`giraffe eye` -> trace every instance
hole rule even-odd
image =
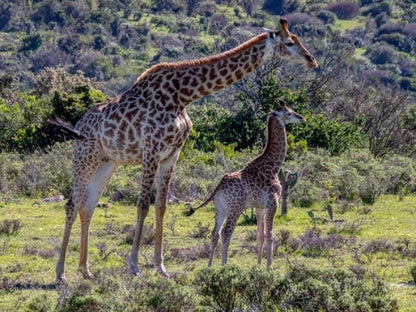
[[[288,42],[287,44],[286,42],[286,46],[290,47],[296,44],[292,42]]]

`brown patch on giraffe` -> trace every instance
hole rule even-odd
[[[184,78],[183,76],[182,82],[182,86],[187,86],[189,83],[191,79],[191,77],[189,76],[185,76]]]
[[[115,132],[116,131],[112,128],[107,128],[109,129],[105,129],[103,134],[105,135],[103,136],[109,137],[113,137]]]
[[[120,127],[119,125],[119,130],[123,132],[125,132],[129,125],[129,124],[124,118],[121,122]]]
[[[205,88],[202,86],[198,88],[198,90],[199,94],[204,95],[210,94],[209,93],[209,91]]]
[[[129,127],[127,132],[128,138],[128,139],[130,142],[134,142],[136,138],[135,139],[135,134],[134,130],[130,127]]]
[[[202,76],[206,76],[208,72],[208,68],[206,66],[202,66],[201,69],[201,74]]]
[[[210,71],[209,75],[209,79],[212,81],[213,80],[217,77],[217,73],[215,68],[212,68]]]
[[[200,84],[200,82],[194,77],[191,83],[191,87],[195,87],[194,88]]]
[[[237,80],[240,80],[244,75],[243,71],[241,71],[240,69],[236,71],[235,74]]]

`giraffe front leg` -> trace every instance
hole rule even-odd
[[[263,208],[256,208],[257,231],[256,235],[257,239],[257,246],[258,260],[258,264],[261,265],[263,255],[263,251],[265,236],[265,221],[264,216],[265,216]]]
[[[138,254],[143,232],[144,221],[148,213],[150,204],[150,200],[151,188],[153,184],[154,178],[155,173],[157,168],[157,163],[151,158],[147,156],[146,161],[142,160],[142,171],[140,181],[140,194],[138,199],[137,210],[137,217],[136,226],[132,249],[129,258],[128,263],[129,269],[131,274],[138,276],[140,272],[138,265]]]
[[[168,277],[169,276],[164,265],[163,252],[163,237],[164,217],[167,205],[169,189],[170,182],[173,170],[176,163],[179,152],[172,157],[160,163],[157,181],[157,191],[155,204],[156,226],[155,240],[154,257],[154,262],[155,268],[158,272],[164,276]]]

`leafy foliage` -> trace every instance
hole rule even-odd
[[[308,311],[398,311],[398,302],[391,297],[385,284],[379,279],[372,280],[357,276],[347,270],[337,270],[315,269],[302,265],[291,265],[285,277],[281,278],[275,272],[256,267],[246,270],[231,265],[215,268],[202,269],[197,274],[196,283],[199,293],[205,297],[214,307],[218,311],[230,311],[243,308],[243,304],[251,310],[270,311],[284,309]]]
[[[304,125],[293,127],[292,131],[295,137],[299,140],[306,140],[309,148],[322,148],[328,150],[331,155],[337,155],[351,148],[364,146],[364,138],[359,125],[348,122],[342,122],[334,120],[330,120],[322,114],[305,113],[303,114],[307,121]]]

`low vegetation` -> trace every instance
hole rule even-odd
[[[130,229],[135,219],[133,206],[113,203],[108,207],[98,207],[92,224],[90,254],[93,276],[92,280],[83,280],[77,269],[79,231],[79,220],[75,225],[69,248],[67,276],[69,280],[69,286],[54,285],[54,268],[63,229],[63,201],[58,203],[29,200],[2,202],[2,224],[19,224],[19,229],[11,234],[1,233],[0,238],[1,247],[0,268],[1,279],[0,290],[3,299],[0,306],[3,311],[174,311],[230,311],[234,309],[245,311],[292,311],[297,309],[303,311],[411,311],[414,306],[414,264],[416,257],[416,242],[412,220],[416,198],[383,195],[365,212],[366,204],[359,204],[344,211],[334,211],[336,221],[331,222],[319,203],[308,209],[293,206],[286,216],[275,219],[275,265],[271,271],[256,265],[256,250],[255,225],[239,225],[232,240],[229,265],[220,267],[220,258],[215,258],[213,268],[206,268],[209,252],[209,235],[204,235],[204,228],[212,228],[214,220],[212,209],[205,209],[188,218],[180,215],[186,206],[171,204],[167,213],[166,246],[165,261],[172,278],[166,279],[157,275],[152,268],[152,241],[153,215],[148,219],[146,226],[147,238],[140,255],[141,277],[136,279],[128,274],[126,264],[131,242]],[[307,215],[310,210],[327,221],[314,221]]]

